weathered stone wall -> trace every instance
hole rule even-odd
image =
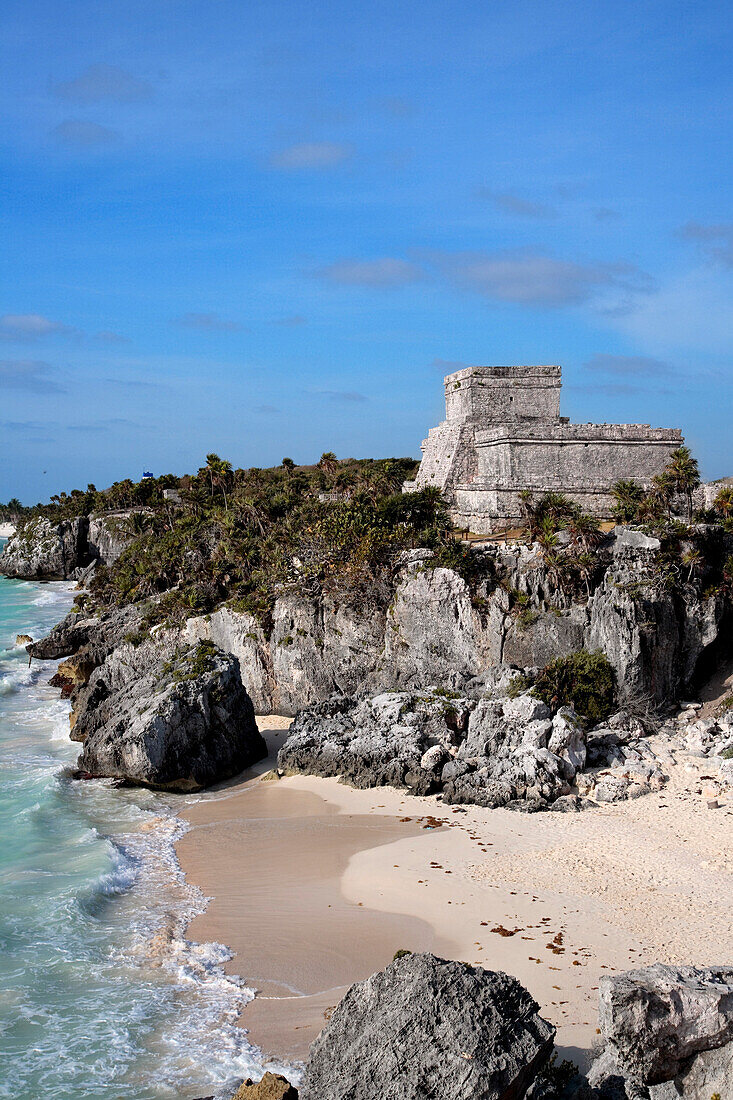
[[[483,534],[521,519],[519,492],[530,489],[537,495],[550,491],[564,492],[585,509],[598,517],[609,517],[612,506],[611,485],[623,478],[633,478],[646,486],[665,466],[672,451],[684,441],[679,430],[651,428],[648,424],[571,424],[559,415],[560,368],[555,366],[470,368],[445,377],[447,420],[432,430],[423,444],[423,458],[416,480],[405,485],[405,492],[429,486],[439,487],[451,504],[455,524]]]
[[[482,424],[502,424],[518,418],[553,420],[559,417],[561,379],[561,368],[557,366],[510,366],[504,367],[471,367],[445,376],[446,414],[448,421],[474,418]]]

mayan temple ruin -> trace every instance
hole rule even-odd
[[[523,366],[474,366],[445,376],[446,420],[430,430],[422,445],[423,454],[416,480],[405,484],[405,492],[432,486],[439,488],[449,503],[455,525],[485,535],[521,521],[520,492],[527,489],[538,495],[552,490],[565,493],[595,517],[609,517],[612,505],[611,486],[621,478],[632,478],[646,486],[664,467],[672,451],[684,442],[679,429],[653,428],[646,424],[571,424],[569,418],[560,416],[561,367],[555,365]]]

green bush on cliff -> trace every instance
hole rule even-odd
[[[312,596],[324,593],[353,602],[387,602],[400,552],[422,546],[435,551],[430,565],[454,568],[473,586],[489,571],[489,562],[454,541],[447,508],[439,492],[431,487],[413,494],[401,494],[401,483],[415,473],[415,462],[409,459],[339,461],[327,452],[314,467],[296,467],[290,461],[272,469],[236,470],[213,453],[196,475],[177,480],[174,504],[164,499],[160,486],[150,490],[145,512],[136,513],[135,538],[114,564],[98,570],[92,586],[95,599],[102,605],[149,601],[146,625],[208,612],[224,603],[239,611],[247,611],[267,626],[277,596],[289,591]]]
[[[607,717],[613,710],[615,694],[615,678],[614,671],[607,657],[601,651],[591,652],[580,650],[565,657],[557,658],[542,670],[532,692],[554,711],[565,705],[573,705],[577,713],[594,723],[598,723]]]

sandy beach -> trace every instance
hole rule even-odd
[[[0,523],[0,538],[6,539],[11,537],[15,532],[15,528],[12,524],[8,523]]]
[[[435,797],[418,798],[392,788],[357,791],[334,780],[303,776],[263,780],[286,733],[288,719],[266,718],[258,720],[271,748],[270,758],[238,782],[204,795],[183,814],[192,826],[177,846],[185,874],[213,900],[188,929],[191,939],[225,942],[235,954],[227,967],[258,992],[239,1021],[266,1054],[300,1060],[348,985],[388,963],[398,948],[425,950],[513,973],[527,986],[558,1031],[558,1047],[582,1066],[596,1037],[597,985],[602,974],[653,962],[718,963],[726,960],[733,931],[733,855],[730,848],[732,803],[708,809],[704,759],[680,756],[666,764],[670,780],[664,791],[628,802],[603,805],[579,814],[533,814],[445,806]]]

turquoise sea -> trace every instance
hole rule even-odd
[[[0,576],[0,1098],[11,1100],[118,1100],[167,1100],[205,1096],[232,1076],[262,1075],[257,1056],[234,1023],[242,1005],[252,995],[220,970],[227,953],[223,945],[187,943],[183,934],[188,919],[202,908],[206,900],[183,880],[172,845],[183,827],[175,814],[182,806],[172,797],[139,790],[114,789],[107,781],[73,782],[64,771],[75,762],[80,747],[68,740],[68,707],[46,683],[56,667],[53,662],[29,662],[24,647],[14,644],[18,632],[41,638],[72,604],[70,585],[10,581]]]

